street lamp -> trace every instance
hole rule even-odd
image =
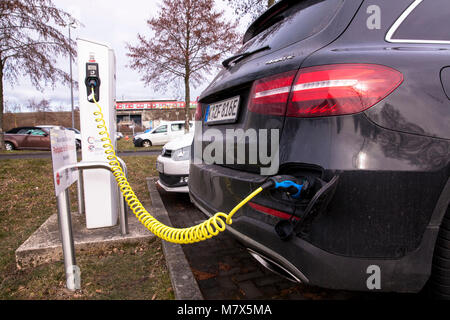
[[[75,124],[74,107],[73,91],[72,68],[72,61],[71,57],[69,57],[70,65],[70,80],[71,98],[71,104],[72,122],[72,128],[75,128]],[[75,29],[73,26],[76,24],[73,22],[68,25],[69,31],[69,44],[71,41],[71,28],[73,27]]]

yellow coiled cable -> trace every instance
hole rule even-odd
[[[133,212],[142,224],[150,231],[158,237],[169,242],[180,244],[187,244],[194,243],[206,240],[215,236],[226,229],[226,224],[232,224],[232,216],[243,206],[262,191],[262,187],[258,188],[237,205],[227,214],[219,212],[207,220],[195,226],[186,228],[175,228],[164,225],[152,216],[144,207],[135,194],[126,177],[118,160],[103,117],[102,109],[95,98],[94,90],[92,89],[93,100],[99,110],[94,112],[95,120],[98,124],[99,134],[102,142],[106,142],[103,146],[113,174],[126,201]]]

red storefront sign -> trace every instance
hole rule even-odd
[[[139,101],[141,102],[116,102],[116,110],[132,110],[155,109],[164,109],[181,108],[185,108],[185,103],[180,101],[153,101],[145,102]],[[197,102],[191,102],[191,108],[196,108]]]

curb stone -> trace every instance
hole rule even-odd
[[[204,299],[181,246],[182,245],[162,241],[162,246],[174,292],[176,300],[204,300]],[[168,226],[173,226],[159,194],[156,188],[156,179],[152,178],[147,178],[147,184],[151,199],[152,215],[162,223]]]

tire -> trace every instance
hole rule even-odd
[[[433,257],[432,270],[429,285],[430,293],[432,298],[450,300],[450,207],[449,207],[441,225],[437,240]]]
[[[13,151],[15,149],[14,145],[10,142],[5,142],[5,147],[7,151]]]
[[[150,140],[144,140],[142,143],[142,147],[148,148],[152,146],[152,144]]]

